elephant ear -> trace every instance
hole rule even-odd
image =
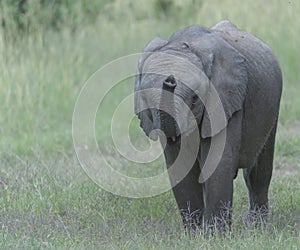
[[[138,117],[140,120],[140,125],[148,137],[153,128],[153,121],[151,111],[148,109],[146,109],[147,105],[146,101],[143,97],[142,93],[138,91],[143,89],[141,85],[141,81],[143,72],[142,71],[144,62],[150,55],[149,51],[150,52],[154,52],[158,50],[168,43],[169,42],[158,37],[154,39],[144,48],[143,52],[140,57],[138,63],[137,73],[135,79],[135,84],[134,91],[135,89],[134,100],[134,109],[135,113]]]
[[[214,33],[210,33],[200,38],[200,41],[193,45],[195,52],[200,58],[203,64],[203,69],[210,81],[210,86],[206,96],[205,110],[203,116],[201,124],[201,134],[202,138],[212,137],[224,129],[227,125],[229,120],[234,113],[242,109],[246,94],[248,77],[247,74],[246,60],[239,52],[223,39]]]

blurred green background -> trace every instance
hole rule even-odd
[[[245,1],[241,4],[234,1],[196,1],[192,0],[180,1],[163,0],[149,1],[92,1],[24,0],[18,1],[9,0],[0,2],[2,23],[1,30],[0,50],[2,56],[0,81],[1,119],[1,150],[21,153],[31,151],[31,147],[39,146],[50,151],[55,147],[71,147],[70,125],[73,107],[80,89],[87,78],[100,67],[112,60],[130,53],[140,52],[149,41],[157,36],[167,39],[176,30],[192,24],[199,24],[209,27],[221,20],[228,19],[241,28],[253,33],[271,46],[279,60],[283,71],[284,87],[280,118],[280,125],[292,125],[300,121],[300,99],[298,98],[300,73],[298,45],[300,38],[300,23],[298,15],[300,8],[298,1]]]
[[[248,248],[271,249],[274,245],[278,248],[295,249],[299,246],[300,194],[299,187],[300,169],[300,103],[299,92],[300,66],[299,62],[300,20],[300,1],[292,0],[222,0],[199,1],[193,0],[156,0],[152,1],[114,0],[83,1],[61,0],[1,0],[0,5],[0,195],[0,248],[6,249],[12,247],[27,249],[46,248],[85,248],[128,249],[181,249],[185,247],[209,249],[220,248]],[[270,45],[282,66],[284,85],[276,146],[275,169],[271,190],[272,218],[268,230],[244,230],[243,215],[247,209],[247,193],[240,177],[236,183],[235,206],[236,215],[235,232],[239,239],[234,240],[229,237],[205,241],[202,237],[191,240],[182,234],[179,216],[171,192],[149,199],[133,200],[114,196],[102,190],[88,178],[78,164],[72,145],[72,114],[76,99],[85,81],[99,68],[114,59],[132,53],[140,52],[151,39],[158,36],[167,39],[174,31],[192,24],[198,24],[209,27],[224,19],[228,19],[239,27],[254,34]],[[107,100],[107,115],[99,118],[104,125],[96,128],[100,143],[109,141],[110,135],[104,127],[110,124],[110,114],[123,96],[133,91],[133,82],[128,82]],[[163,168],[163,158],[156,163],[147,165],[148,168]],[[136,118],[132,128],[139,134],[138,123]],[[128,167],[125,162],[121,167]]]

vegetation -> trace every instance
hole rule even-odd
[[[297,249],[300,244],[300,116],[299,81],[300,77],[298,44],[300,39],[300,1],[270,1],[248,0],[238,3],[234,0],[212,1],[175,0],[138,1],[83,1],[35,0],[15,1],[0,1],[0,16],[2,21],[0,43],[0,104],[0,249],[35,249],[39,248],[60,249],[70,248],[79,249],[183,249]],[[178,212],[171,192],[145,199],[130,199],[116,196],[101,189],[88,178],[77,161],[72,142],[72,114],[76,99],[85,81],[99,68],[114,59],[132,53],[140,52],[147,42],[157,36],[168,38],[175,30],[196,23],[206,26],[211,26],[223,19],[228,19],[240,27],[255,34],[270,45],[279,59],[284,74],[284,87],[276,146],[275,169],[270,191],[271,217],[266,229],[256,229],[246,225],[245,220],[248,204],[247,192],[240,175],[235,183],[233,235],[205,239],[201,236],[190,239],[183,234]],[[107,129],[114,108],[133,88],[133,82],[129,81],[107,98],[106,110],[96,131],[99,144],[110,142],[110,135]],[[162,170],[164,162],[160,159],[150,165]],[[133,137],[139,133],[137,120],[133,120]]]

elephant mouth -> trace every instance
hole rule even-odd
[[[182,139],[183,138],[187,138],[191,136],[199,136],[198,134],[194,134],[195,130],[196,131],[194,128],[190,128],[189,130],[182,132],[179,134],[175,136],[167,136],[165,137],[167,141],[167,144],[172,145],[174,144],[181,143]]]
[[[177,135],[179,136],[175,136],[167,137],[167,143],[170,145],[172,145],[180,142],[181,140],[181,135]]]

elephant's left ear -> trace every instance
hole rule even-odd
[[[194,47],[196,53],[202,60],[204,70],[210,80],[210,87],[206,97],[205,110],[201,125],[201,134],[202,138],[212,137],[218,133],[226,127],[230,118],[231,118],[234,113],[242,109],[243,107],[247,89],[247,80],[248,82],[246,59],[232,46],[222,38],[215,34],[209,34],[202,37],[202,41],[198,43],[198,46]]]

